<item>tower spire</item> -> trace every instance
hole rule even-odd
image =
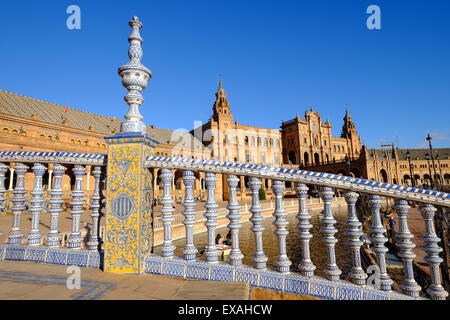
[[[121,123],[121,133],[132,132],[146,132],[146,127],[143,121],[143,118],[139,111],[139,106],[141,106],[144,101],[141,91],[147,87],[147,82],[152,76],[152,72],[143,65],[142,66],[141,60],[143,56],[143,52],[141,46],[143,42],[139,32],[143,25],[135,15],[128,25],[133,29],[128,39],[130,44],[128,52],[129,62],[118,69],[119,76],[122,78],[122,84],[128,91],[127,95],[124,98],[125,102],[129,105],[129,112],[124,116],[126,120]]]

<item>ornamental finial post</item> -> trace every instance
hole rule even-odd
[[[144,99],[140,92],[147,87],[147,82],[152,76],[151,71],[143,65],[142,66],[141,60],[143,56],[143,52],[141,46],[143,40],[140,35],[139,30],[143,25],[135,15],[129,24],[132,29],[131,34],[128,39],[130,45],[128,53],[130,61],[118,69],[119,76],[122,78],[122,84],[128,91],[127,95],[124,98],[125,102],[129,105],[129,112],[124,116],[126,120],[121,125],[121,133],[135,132],[142,133],[146,133],[146,126],[143,121],[143,118],[139,111],[139,108],[144,101]]]

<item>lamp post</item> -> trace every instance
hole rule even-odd
[[[413,166],[411,163],[410,153],[408,149],[406,155],[406,156],[408,160],[409,164],[410,174],[411,179],[411,183],[412,187],[415,187],[415,179],[413,171],[414,164]]]
[[[432,163],[434,174],[434,175],[431,180],[434,181],[436,178],[436,170],[434,162],[433,152],[431,142],[432,138],[430,137],[429,132],[426,139],[428,141],[430,150],[431,157]],[[432,185],[433,187],[433,183],[432,181]]]
[[[430,157],[428,153],[427,154],[426,152],[425,157],[428,163],[429,172],[430,176],[430,179],[431,189],[435,188],[434,187],[432,176],[430,165]]]
[[[439,153],[436,154],[436,159],[438,163],[438,165],[440,176],[439,181],[440,185],[443,185],[443,180],[441,166],[440,167]]]

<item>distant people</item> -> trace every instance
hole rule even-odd
[[[396,222],[392,214],[391,214],[388,222],[389,224],[389,238],[394,239],[395,235],[395,226]]]
[[[218,234],[216,237],[215,241],[216,245],[223,245],[225,239],[220,235],[222,234]]]
[[[227,233],[226,240],[225,239],[224,244],[229,245],[233,244],[232,243],[231,238],[231,230]]]

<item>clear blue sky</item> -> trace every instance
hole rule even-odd
[[[0,8],[0,88],[23,95],[79,109],[122,119],[128,108],[122,98],[126,94],[116,69],[127,62],[129,20],[136,14],[144,24],[142,31],[144,56],[143,62],[154,74],[143,94],[146,100],[140,110],[146,124],[171,129],[192,129],[194,120],[206,122],[210,116],[220,73],[234,115],[239,123],[278,129],[282,121],[294,118],[297,112],[303,117],[305,109],[311,106],[334,125],[333,136],[339,136],[347,105],[365,145],[379,148],[381,143],[393,142],[401,148],[424,147],[427,131],[432,135],[434,147],[450,147],[450,1],[365,0],[306,1],[218,0],[198,1],[68,1],[2,1]],[[81,9],[81,30],[68,30],[66,26],[66,7],[76,3]],[[381,30],[369,30],[366,26],[367,6],[377,4],[381,10]]]

